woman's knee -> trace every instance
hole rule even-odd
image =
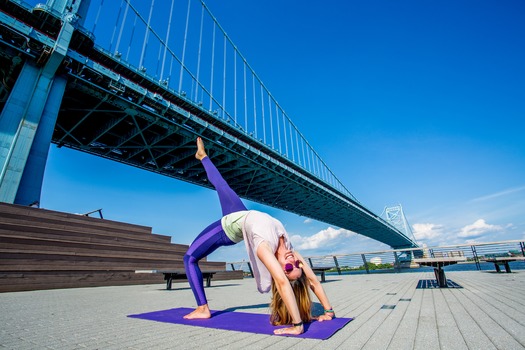
[[[190,254],[186,253],[183,258],[184,265],[187,266],[197,264],[198,260]]]

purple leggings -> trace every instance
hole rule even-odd
[[[187,277],[197,302],[199,306],[207,304],[207,301],[204,290],[202,273],[198,265],[199,260],[207,256],[221,246],[226,246],[236,244],[230,240],[222,229],[221,220],[218,220],[207,227],[200,233],[190,246],[184,257],[184,263]],[[239,211],[247,210],[238,195],[234,192],[223,178],[208,156],[201,161],[205,169],[209,181],[215,188],[218,194],[222,210],[223,216]]]

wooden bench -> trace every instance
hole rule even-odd
[[[468,260],[466,257],[461,257],[445,257],[425,258],[421,258],[413,259],[412,261],[421,265],[434,267],[434,271],[437,282],[440,288],[447,288],[447,282],[444,270],[443,269],[444,266],[452,265],[461,262]]]
[[[316,274],[320,274],[321,278],[321,282],[325,282],[326,281],[325,276],[325,272],[328,270],[332,269],[334,267],[312,267],[312,271]]]
[[[187,280],[187,276],[185,270],[136,270],[135,273],[162,273],[166,282],[166,289],[171,291],[173,280]],[[221,271],[202,271],[203,278],[206,282],[206,287],[211,287],[211,280],[216,273]]]
[[[509,263],[509,262],[518,261],[525,261],[525,257],[493,257],[495,258],[490,258],[480,259],[483,261],[491,263],[494,263],[495,268],[497,272],[501,272],[500,266],[498,265],[504,265],[506,273],[511,273],[511,269]]]

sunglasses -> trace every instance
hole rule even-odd
[[[294,268],[294,264],[296,268],[300,268],[302,265],[302,264],[298,259],[297,261],[296,259],[295,264],[287,263],[284,268],[286,272],[290,273]]]

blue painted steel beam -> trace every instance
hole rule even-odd
[[[42,96],[37,91],[38,76],[41,70],[32,63],[27,62],[23,67],[14,87],[0,116],[0,156],[0,201],[14,203],[15,198],[31,146],[33,138],[37,128],[41,113],[37,109],[40,104],[43,109]],[[31,105],[30,100],[39,100]]]
[[[24,205],[29,205],[40,202],[40,197],[45,168],[47,160],[49,148],[58,113],[67,82],[65,78],[57,76],[54,80],[49,93],[40,122],[36,131],[27,160],[17,191],[14,203]]]
[[[12,47],[31,54],[31,40],[36,39],[38,47],[43,50],[36,61],[29,60],[25,62],[0,116],[0,185],[0,201],[26,205],[40,201],[41,186],[51,138],[66,84],[65,78],[55,75],[66,55],[75,30],[73,24],[77,18],[76,12],[82,1],[61,0],[63,1],[50,1],[49,12],[64,14],[56,41],[39,33],[22,22],[3,14],[0,18],[2,22],[11,24],[14,30],[9,37],[18,39],[20,47]],[[14,40],[10,41],[14,44],[18,43]],[[45,45],[53,43],[52,47]]]

